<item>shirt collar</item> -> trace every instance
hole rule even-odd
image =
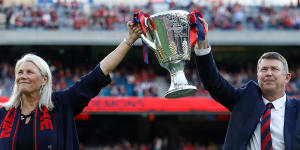
[[[283,97],[282,95],[282,97],[277,99],[272,102],[268,101],[267,99],[262,96],[263,101],[265,105],[268,103],[272,103],[274,107],[275,110],[278,110],[285,105],[286,99],[286,95],[285,93]]]

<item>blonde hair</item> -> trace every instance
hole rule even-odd
[[[52,75],[49,67],[47,63],[40,57],[36,55],[32,54],[27,54],[17,61],[15,68],[15,78],[21,65],[25,62],[31,62],[35,64],[38,68],[42,77],[46,76],[49,78],[48,79],[47,83],[43,86],[41,87],[40,92],[39,108],[42,109],[42,106],[44,106],[51,110],[54,108],[54,105],[51,98],[52,92]],[[14,86],[13,84],[13,89],[12,93],[8,102],[3,104],[3,107],[7,108],[5,109],[7,110],[13,107],[17,108],[21,103],[21,94],[15,79]]]

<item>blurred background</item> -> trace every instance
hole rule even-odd
[[[241,87],[250,80],[256,80],[256,67],[257,61],[261,54],[268,51],[276,51],[282,54],[288,61],[293,78],[286,88],[287,95],[296,98],[300,96],[300,68],[299,64],[300,50],[300,0],[125,0],[6,0],[0,0],[0,102],[5,102],[11,93],[14,80],[14,66],[17,60],[26,53],[34,53],[44,58],[50,66],[54,76],[53,85],[54,90],[63,90],[69,87],[83,75],[90,71],[93,67],[119,44],[127,34],[126,22],[131,20],[134,12],[142,11],[151,14],[164,11],[177,9],[189,11],[196,10],[201,11],[209,25],[209,38],[216,62],[223,77],[236,87]],[[193,56],[185,68],[185,74],[189,82],[197,87],[198,91],[193,97],[178,99],[163,99],[164,95],[169,88],[170,76],[168,72],[160,66],[153,52],[149,50],[149,64],[143,63],[143,57],[141,41],[137,40],[127,56],[115,71],[111,73],[112,83],[103,89],[96,98],[94,98],[82,114],[76,117],[78,132],[82,150],[220,150],[223,144],[230,114],[226,109],[212,99],[198,78]]]

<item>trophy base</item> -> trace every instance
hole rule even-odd
[[[170,98],[170,99],[174,98],[178,98],[190,96],[194,95],[197,91],[197,88],[195,86],[189,85],[185,85],[181,87],[177,87],[173,89],[168,91],[165,96],[165,98]]]

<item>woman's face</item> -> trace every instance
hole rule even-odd
[[[16,80],[18,87],[21,93],[24,93],[29,94],[37,92],[40,93],[40,90],[41,86],[46,84],[47,78],[42,76],[38,68],[34,63],[30,62],[24,62],[17,71]]]

